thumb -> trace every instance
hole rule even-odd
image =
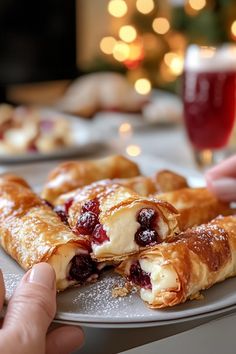
[[[9,302],[6,315],[4,320],[3,327],[3,331],[13,331],[13,333],[19,335],[24,342],[24,338],[27,342],[31,341],[33,346],[40,342],[39,347],[45,342],[45,336],[49,325],[54,317],[56,309],[55,273],[52,267],[46,263],[40,263],[36,265],[29,271],[25,274]]]

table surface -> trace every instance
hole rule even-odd
[[[132,128],[132,133],[125,136],[120,136],[119,129],[120,123],[113,124],[111,118],[108,125],[107,117],[103,119],[100,116],[94,123],[96,130],[101,132],[108,140],[107,152],[103,150],[102,155],[109,153],[125,153],[127,145],[138,145],[141,149],[143,155],[153,156],[152,158],[160,158],[174,165],[197,174],[202,172],[197,170],[193,158],[192,153],[183,128],[181,124],[178,125],[146,126],[142,124],[137,124],[137,120],[132,123],[128,117],[124,116],[121,122],[128,121]],[[85,354],[108,354],[117,353],[151,342],[185,331],[210,321],[205,317],[204,319],[186,322],[182,324],[148,328],[122,329],[84,328],[86,339],[84,347],[76,353]],[[0,170],[4,171],[13,169],[13,166],[5,166],[1,165]],[[175,354],[182,354],[180,344],[175,349]],[[22,166],[14,166],[14,171],[18,168],[22,169]],[[30,171],[30,166],[26,165],[25,169]],[[98,150],[94,156],[99,156]],[[52,161],[48,166],[54,164]]]

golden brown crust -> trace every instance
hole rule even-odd
[[[156,172],[156,174],[152,177],[153,181],[156,186],[157,193],[158,192],[168,192],[185,188],[189,187],[186,178],[172,171],[168,170],[163,170]]]
[[[117,155],[95,160],[73,161],[66,162],[61,164],[50,173],[48,180],[43,190],[42,196],[47,200],[53,202],[60,195],[76,188],[84,186],[96,181],[107,178],[113,179],[116,178],[123,178],[136,176],[140,174],[137,164],[128,159],[123,156]]]
[[[131,264],[138,262],[144,259],[154,261],[162,267],[169,264],[175,271],[179,286],[173,289],[167,288],[162,290],[156,295],[155,299],[148,304],[152,308],[161,308],[171,306],[184,302],[189,298],[193,299],[195,295],[200,291],[208,288],[217,282],[236,275],[236,260],[235,256],[236,252],[236,216],[218,217],[209,223],[186,231],[171,239],[169,239],[167,243],[163,243],[148,250],[142,251],[139,255],[132,257],[119,265],[117,270],[121,275],[129,276],[129,271]]]
[[[172,192],[155,195],[155,198],[159,199],[164,200],[172,204],[179,212],[179,224],[180,230],[185,230],[190,227],[202,224],[207,222],[219,215],[227,215],[232,214],[232,210],[230,208],[228,203],[220,201],[209,191],[205,188],[184,188]]]
[[[21,185],[27,188],[31,189],[31,188],[27,182],[21,177],[17,175],[9,173],[3,173],[5,174],[0,174],[0,183],[4,183],[6,181],[10,181]]]
[[[57,214],[29,189],[19,184],[10,181],[6,181],[0,184],[0,233],[1,235],[0,242],[3,248],[26,270],[30,268],[36,263],[43,261],[48,261],[51,255],[55,253],[60,246],[70,243],[76,247],[80,247],[87,250],[89,249],[89,245],[88,240],[75,236],[67,226],[63,224]]]

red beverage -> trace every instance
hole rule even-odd
[[[188,48],[185,61],[185,70],[183,78],[183,92],[184,114],[185,123],[188,136],[196,151],[221,149],[227,146],[234,124],[236,112],[236,47],[229,45],[225,45],[216,49],[212,47],[199,47],[195,45]]]
[[[231,71],[215,72],[199,72],[188,70],[186,70],[184,74],[184,91],[183,95],[184,103],[184,117],[189,139],[195,148],[200,150],[205,149],[218,149],[227,145],[234,123],[236,111],[236,72]]]

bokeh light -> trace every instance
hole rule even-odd
[[[135,90],[140,94],[144,95],[148,94],[151,90],[151,83],[148,79],[144,78],[141,78],[137,80],[136,81],[134,85]]]
[[[231,31],[232,35],[236,38],[236,20],[232,23],[231,27]]]
[[[203,9],[206,5],[206,0],[189,0],[189,4],[193,9],[198,11]]]
[[[117,17],[119,18],[124,16],[127,12],[128,8],[126,2],[123,0],[110,0],[108,4],[108,11],[112,16]]]
[[[126,26],[122,26],[119,31],[119,37],[124,41],[128,43],[129,43],[135,40],[137,36],[137,34],[136,30],[133,26],[127,25]]]
[[[102,38],[102,40],[100,42],[100,48],[103,53],[108,54],[112,54],[114,49],[114,47],[116,43],[116,42],[115,38],[111,36],[109,36]]]
[[[122,137],[130,137],[132,134],[133,129],[132,128],[131,124],[127,122],[122,123],[119,127],[119,135]]]
[[[152,0],[137,0],[136,3],[136,7],[138,11],[144,14],[148,14],[149,13],[154,9],[155,5],[154,1]]]
[[[129,57],[130,52],[129,45],[121,41],[117,41],[113,49],[113,55],[116,60],[122,62],[128,59]]]
[[[134,157],[139,156],[141,154],[141,150],[140,146],[136,145],[128,145],[126,148],[126,152],[129,156]]]
[[[169,30],[170,28],[170,24],[167,18],[161,17],[157,18],[155,18],[152,24],[153,29],[156,33],[161,34],[166,34]]]

